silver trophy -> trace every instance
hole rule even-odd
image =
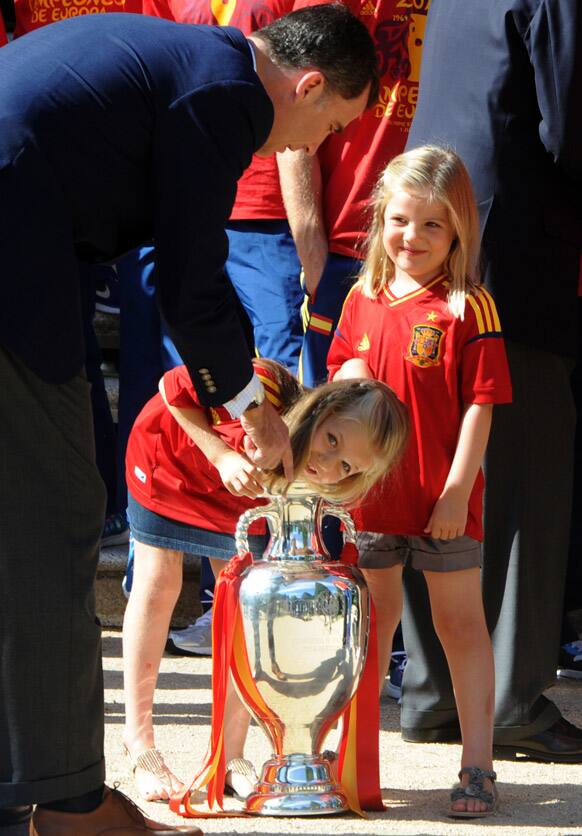
[[[248,551],[247,531],[251,522],[264,516],[269,522],[271,538],[263,559],[244,571],[239,597],[246,648],[253,680],[266,705],[282,722],[282,754],[274,755],[263,765],[261,778],[246,802],[247,813],[272,816],[300,816],[339,813],[348,809],[346,795],[331,773],[329,754],[320,752],[324,724],[346,707],[356,690],[365,660],[369,625],[369,600],[367,586],[357,571],[335,575],[329,556],[319,547],[322,516],[331,514],[344,522],[346,540],[353,542],[355,538],[354,522],[345,510],[313,495],[307,487],[293,484],[287,496],[270,497],[269,504],[246,512],[240,518],[236,533],[238,553]],[[255,715],[276,752],[277,748],[269,726]]]

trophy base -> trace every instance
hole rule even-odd
[[[319,755],[306,755],[292,754],[271,759],[264,764],[261,779],[256,786],[256,790],[247,797],[245,807],[246,813],[268,816],[316,816],[342,813],[348,811],[347,798],[340,785],[331,777],[329,760]]]

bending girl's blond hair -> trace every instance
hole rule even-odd
[[[460,157],[451,149],[426,145],[399,155],[390,162],[379,178],[372,197],[372,218],[366,248],[366,253],[358,284],[364,296],[375,299],[394,277],[394,265],[383,246],[384,215],[388,204],[396,191],[400,190],[445,204],[456,236],[443,267],[449,278],[448,304],[452,314],[459,319],[464,319],[465,298],[479,283],[478,261],[480,236],[478,215],[470,177]]]
[[[352,504],[362,499],[376,481],[389,472],[397,462],[401,455],[408,437],[409,425],[407,410],[391,389],[382,382],[374,380],[347,380],[328,383],[308,391],[293,404],[283,416],[289,427],[295,472],[302,471],[308,459],[313,435],[323,421],[333,415],[358,422],[365,430],[376,453],[373,466],[369,470],[349,476],[335,484],[312,483],[303,475],[301,480],[312,486],[314,493],[334,501]],[[273,492],[284,493],[288,486],[281,467],[271,473],[269,488]]]

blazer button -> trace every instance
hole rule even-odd
[[[210,393],[214,393],[217,391],[217,387],[213,385],[208,385],[208,390]]]
[[[208,374],[209,372],[210,371],[206,368],[201,368],[198,370],[201,375]]]

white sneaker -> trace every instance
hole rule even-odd
[[[181,656],[212,655],[212,608],[211,608],[202,615],[192,624],[182,630],[174,631],[170,631],[166,645],[166,649],[170,654]]]

